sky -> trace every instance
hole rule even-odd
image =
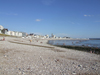
[[[47,35],[45,34],[51,35],[52,33],[57,36],[62,36],[60,37],[66,36],[74,38],[100,38],[100,0],[0,0],[0,26],[1,24],[4,28],[8,28],[8,30],[13,31],[20,31],[29,33],[33,33],[43,35]]]

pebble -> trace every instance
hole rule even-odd
[[[4,57],[7,57],[7,55],[4,55]]]
[[[26,69],[29,70],[30,70],[30,66],[29,68]]]
[[[19,70],[21,70],[20,67]]]
[[[82,65],[78,65],[78,67],[82,67]]]
[[[72,74],[74,74],[75,75],[76,73],[74,70]]]
[[[17,72],[20,74],[21,74],[21,71]]]
[[[75,64],[75,62],[71,63],[74,64]]]
[[[27,73],[23,72],[21,73],[24,75]]]
[[[55,59],[55,62],[58,62],[59,60],[60,59]]]

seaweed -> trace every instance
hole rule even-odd
[[[98,48],[91,47],[79,46],[68,46],[60,45],[56,45],[54,46],[65,48],[77,50],[82,51],[89,52],[97,54],[100,54],[100,49]]]

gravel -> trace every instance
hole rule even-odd
[[[68,49],[57,47],[46,44],[48,40],[44,40],[38,39],[38,43],[36,39],[32,39],[32,42],[30,43],[29,39],[15,38],[7,37],[5,39],[7,40],[3,41],[0,41],[0,75],[90,75],[100,75],[100,55],[88,53],[86,52],[79,51]],[[49,48],[34,46],[30,45],[18,44],[19,43],[31,44],[38,45],[52,47],[54,48]],[[10,41],[15,42],[19,42],[17,43],[11,43]],[[0,39],[2,38],[1,36]]]

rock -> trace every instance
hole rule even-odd
[[[59,60],[60,59],[55,59],[55,62],[58,62]]]
[[[71,64],[76,64],[74,62]]]
[[[87,66],[83,66],[83,68],[87,68]]]
[[[21,70],[20,67],[19,70]]]
[[[25,75],[25,72],[22,72],[23,75]]]
[[[76,73],[74,70],[72,74],[74,74],[75,75]]]
[[[82,69],[85,70],[85,68]]]
[[[65,75],[66,75],[66,73],[62,74]]]
[[[30,70],[30,66],[29,68],[26,69],[29,70]]]
[[[21,74],[21,71],[17,72],[20,74]]]
[[[4,57],[7,57],[5,54]]]
[[[82,65],[78,65],[78,67],[82,67]]]

